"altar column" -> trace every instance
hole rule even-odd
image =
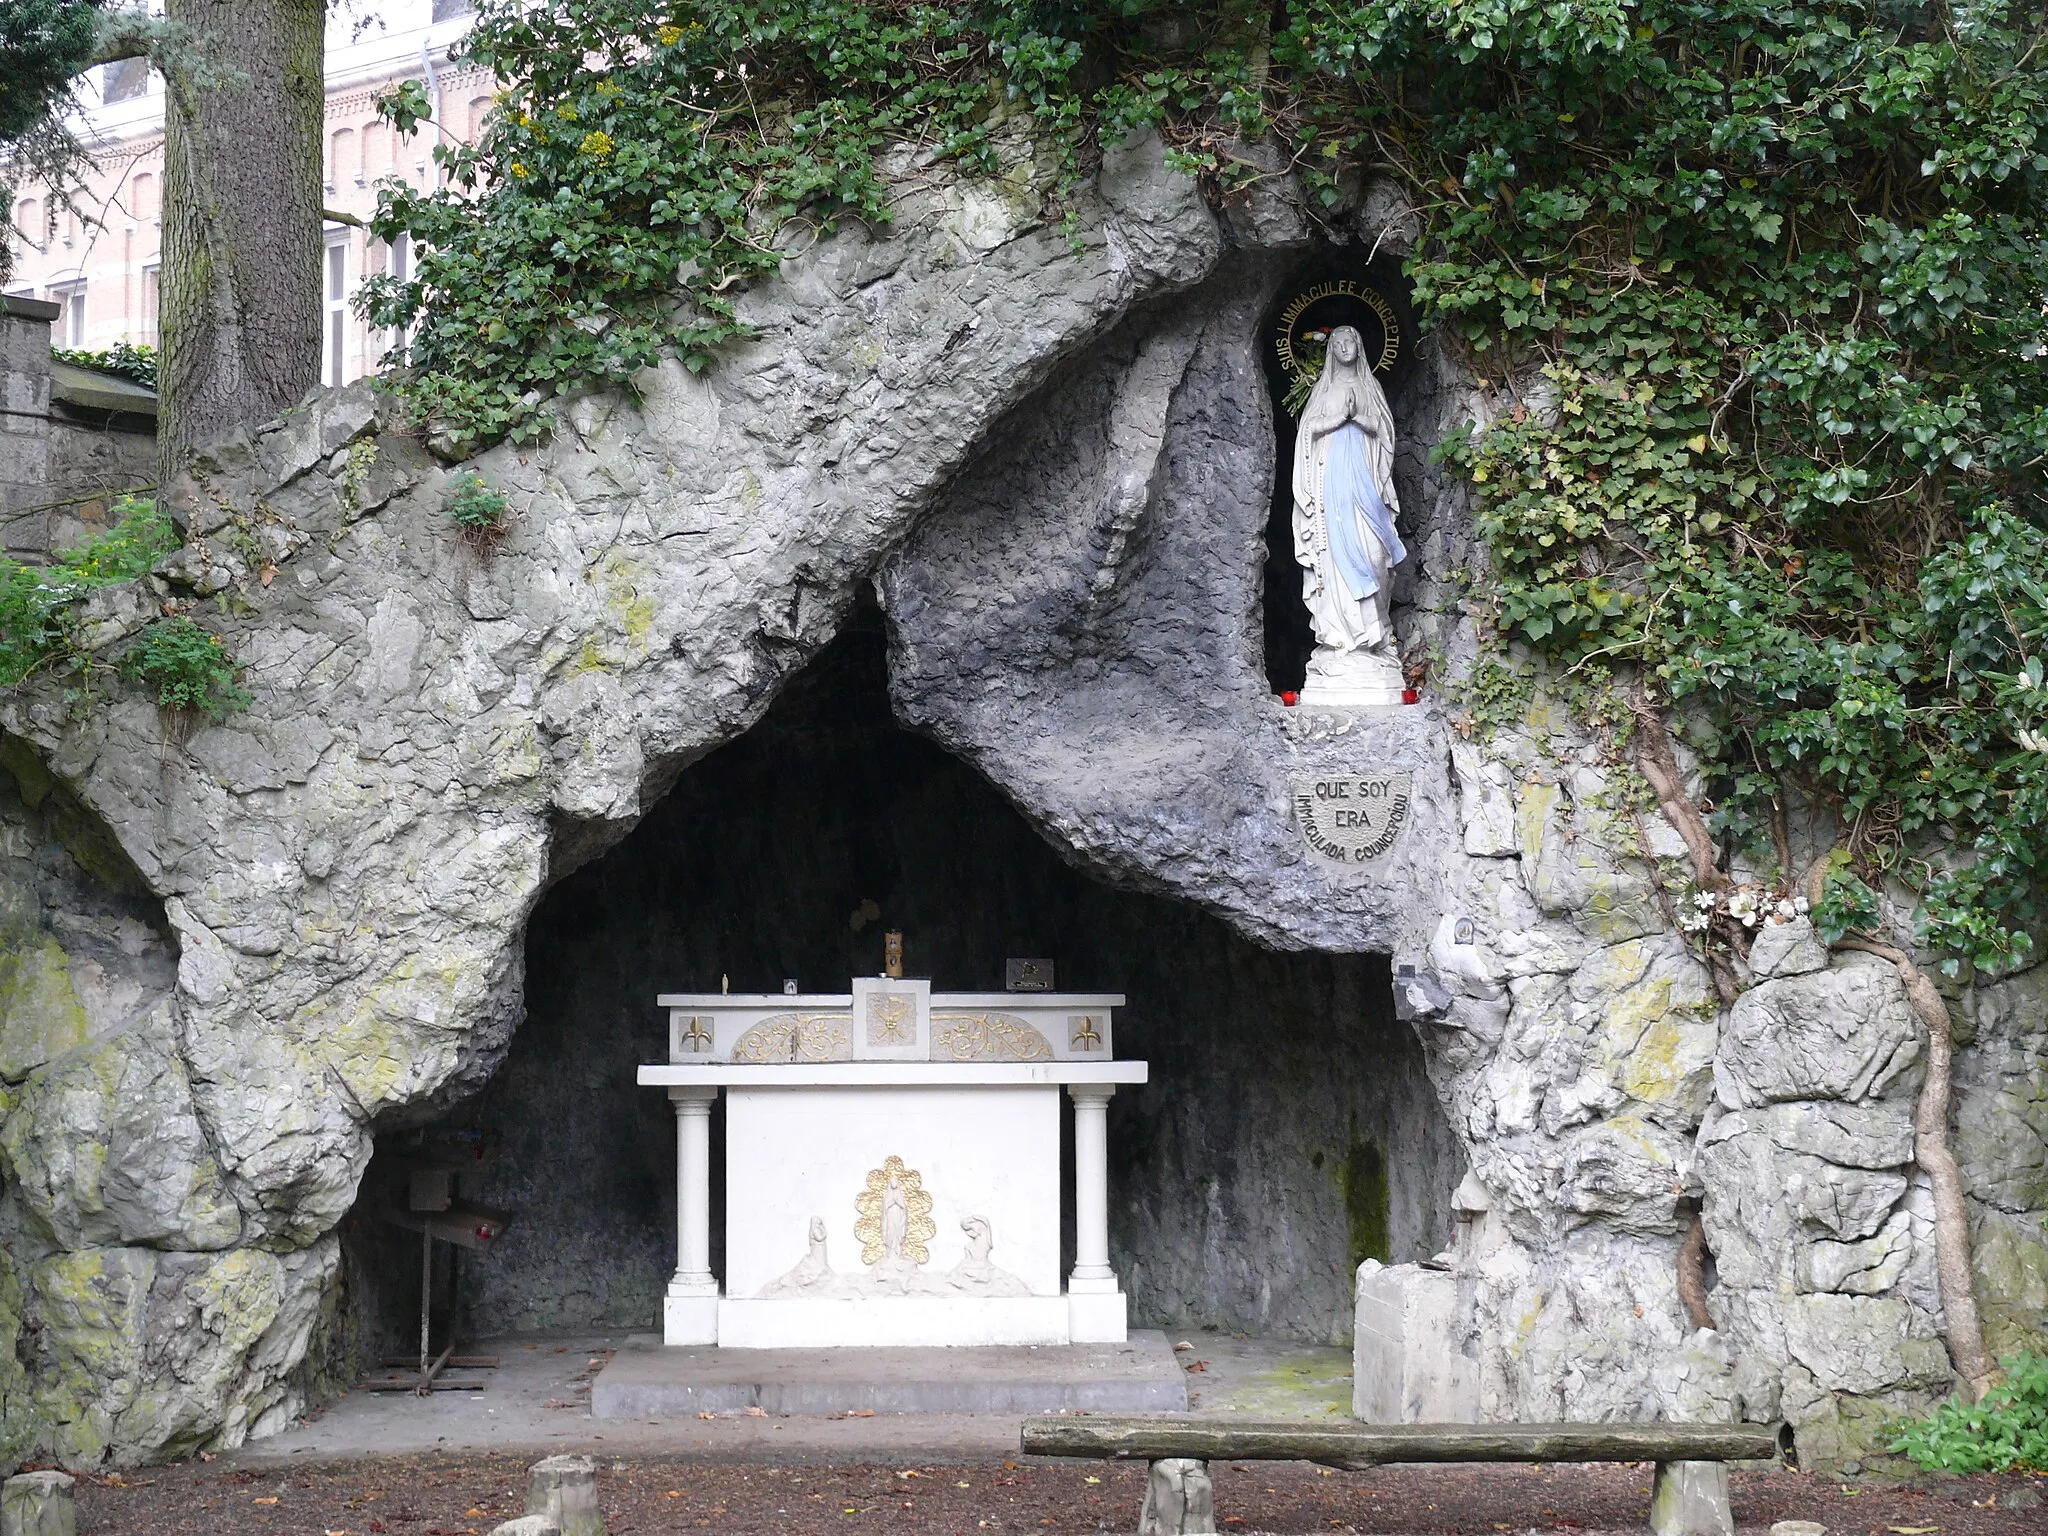
[[[1071,1337],[1074,1342],[1123,1342],[1127,1335],[1126,1301],[1109,1261],[1106,1110],[1115,1085],[1074,1083],[1067,1086],[1074,1105],[1075,1191],[1075,1265],[1068,1282]]]
[[[668,1287],[665,1303],[664,1338],[666,1344],[716,1344],[719,1285],[710,1268],[710,1113],[717,1094],[716,1087],[670,1087],[677,1123],[677,1233],[678,1267]]]

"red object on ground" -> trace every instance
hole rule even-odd
[[[1298,692],[1291,690],[1280,693],[1280,699],[1284,706],[1293,707],[1298,703]]]
[[[1402,704],[1407,705],[1412,705],[1419,702],[1419,690],[1412,688],[1404,688],[1402,695]]]

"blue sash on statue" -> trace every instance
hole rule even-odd
[[[1380,589],[1379,571],[1361,537],[1361,523],[1386,552],[1388,569],[1404,561],[1407,553],[1389,513],[1379,497],[1372,477],[1366,434],[1356,422],[1347,422],[1333,432],[1327,455],[1324,488],[1324,507],[1334,563],[1346,589],[1359,601],[1376,595]]]

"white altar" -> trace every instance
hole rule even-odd
[[[667,1088],[677,1114],[678,1264],[665,1301],[665,1343],[743,1348],[909,1345],[1030,1345],[1125,1341],[1127,1303],[1108,1261],[1106,1108],[1118,1085],[1146,1082],[1147,1063],[1113,1060],[1112,1019],[1122,995],[1038,993],[932,994],[924,981],[859,977],[849,995],[661,995],[670,1014],[670,1062],[639,1068],[639,1083]],[[710,1269],[710,1115],[720,1089],[725,1091],[726,1220],[723,1288]],[[1061,1287],[1060,1090],[1073,1102],[1075,1265]]]

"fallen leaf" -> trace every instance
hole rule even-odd
[[[254,1498],[253,1502],[258,1505],[275,1505],[279,1503],[279,1496],[263,1496]]]
[[[875,1410],[866,1408],[849,1410],[847,1416],[851,1418],[867,1418],[875,1416]]]
[[[1189,1373],[1204,1372],[1208,1369],[1208,1362],[1199,1359],[1187,1364],[1186,1369]]]
[[[1084,1482],[1091,1485],[1101,1483],[1101,1478],[1091,1475],[1084,1478]]]
[[[1194,1346],[1188,1341],[1180,1341],[1173,1345],[1173,1349],[1176,1353],[1180,1352],[1191,1351]]]
[[[699,1420],[712,1420],[716,1418],[715,1412],[706,1410],[699,1410],[696,1416]]]
[[[672,1499],[681,1497],[680,1490],[668,1490],[664,1496]]]
[[[752,1417],[767,1417],[767,1411],[759,1405],[747,1405],[744,1410],[745,1416]]]
[[[465,1512],[464,1518],[475,1519],[483,1518],[487,1517],[487,1512],[480,1507],[473,1506]]]

